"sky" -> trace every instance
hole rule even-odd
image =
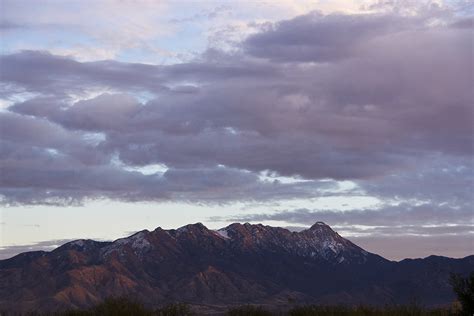
[[[0,0],[0,258],[7,258],[24,251],[50,250],[69,240],[82,238],[113,240],[143,229],[174,228],[200,221],[213,230],[237,222],[263,223],[299,231],[321,220],[363,248],[393,260],[440,255],[458,258],[474,254],[474,149],[473,28],[474,4],[470,1],[349,0],[279,1],[13,0]]]

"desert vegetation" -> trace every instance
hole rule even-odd
[[[406,305],[378,307],[370,306],[334,306],[302,305],[289,301],[289,307],[284,307],[268,309],[262,306],[254,305],[244,305],[229,308],[224,314],[230,316],[312,316],[470,316],[474,315],[474,271],[466,277],[453,273],[449,279],[457,299],[450,307],[431,309],[425,308],[416,303]],[[191,306],[183,303],[172,303],[156,309],[148,308],[142,304],[124,297],[118,298],[108,298],[101,303],[87,310],[72,310],[50,313],[31,312],[22,315],[31,316],[152,316],[189,316],[202,314],[194,312]],[[0,311],[0,316],[19,315]]]
[[[271,310],[261,306],[245,305],[230,308],[227,312],[214,314],[217,315],[240,316],[380,316],[461,316],[466,315],[457,304],[449,308],[427,309],[416,305],[400,306],[373,307],[369,306],[358,306],[354,307],[344,306],[328,306],[306,305],[297,306],[293,307],[288,310]],[[182,303],[170,304],[154,310],[147,308],[141,304],[124,298],[112,298],[106,300],[102,303],[88,310],[72,310],[50,313],[42,313],[34,312],[23,314],[15,314],[3,313],[0,315],[45,316],[128,316],[132,315],[137,316],[181,316],[202,315],[202,313],[195,313],[190,306]]]
[[[450,278],[450,282],[460,304],[462,308],[462,314],[470,316],[474,315],[474,270],[469,276],[465,278],[458,274],[452,274]]]

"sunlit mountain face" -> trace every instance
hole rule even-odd
[[[339,257],[330,250],[318,253],[305,239],[315,221],[323,221],[360,247],[394,261],[436,255],[459,258],[474,254],[473,181],[473,5],[468,1],[378,1],[374,0],[296,1],[208,1],[204,2],[103,0],[97,1],[1,0],[0,15],[0,258],[5,259],[26,251],[54,249],[68,241],[88,238],[107,243],[90,243],[94,254],[77,252],[81,265],[113,245],[110,241],[144,229],[169,229],[200,221],[209,229],[209,238],[220,245],[235,244],[211,232],[234,222],[249,222],[288,228],[296,233],[281,233],[299,246],[299,251],[346,262],[362,260],[357,251]],[[51,256],[29,258],[50,265]],[[267,283],[254,292],[269,294]],[[245,237],[239,247],[245,250]]]
[[[289,300],[303,304],[336,304],[353,305],[362,304],[379,306],[411,304],[414,297],[426,307],[449,306],[455,297],[448,282],[450,273],[468,274],[474,265],[474,256],[457,259],[435,256],[415,260],[391,261],[363,249],[338,234],[322,221],[305,230],[296,233],[280,227],[235,223],[217,230],[212,230],[199,223],[168,230],[157,228],[153,231],[143,230],[128,237],[109,242],[100,242],[88,239],[71,241],[50,252],[41,251],[22,253],[10,259],[0,261],[0,309],[14,311],[57,311],[74,308],[88,308],[110,297],[131,297],[151,308],[174,302],[185,302],[193,307],[199,307],[206,314],[240,304],[262,304],[285,310]]]

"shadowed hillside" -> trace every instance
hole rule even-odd
[[[91,240],[79,240],[68,243],[50,252],[34,252],[24,253],[0,262],[0,309],[15,311],[58,311],[68,309],[85,309],[98,304],[108,297],[127,297],[141,302],[152,309],[174,302],[186,302],[192,305],[225,306],[248,304],[275,306],[287,306],[289,301],[305,304],[332,304],[385,306],[406,305],[415,300],[424,306],[447,306],[455,299],[449,281],[450,272],[468,274],[474,268],[474,256],[458,259],[432,256],[424,259],[409,259],[398,262],[393,262],[366,251],[339,235],[324,223],[318,222],[308,229],[300,232],[291,232],[283,228],[237,223],[216,231],[208,229],[200,223],[169,230],[142,231],[129,237],[110,242],[98,242]]]

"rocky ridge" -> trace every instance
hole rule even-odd
[[[200,223],[187,225],[177,229],[166,230],[159,228],[152,231],[144,230],[112,242],[99,242],[91,240],[78,240],[67,243],[50,252],[36,252],[24,253],[0,262],[0,310],[51,310],[67,308],[83,308],[93,305],[110,296],[126,296],[136,298],[153,307],[164,303],[177,301],[211,306],[248,303],[287,304],[288,300],[311,303],[379,304],[408,302],[415,296],[426,305],[448,304],[453,298],[447,279],[450,272],[468,273],[474,266],[474,256],[458,259],[431,257],[424,259],[393,262],[366,251],[338,234],[323,222],[318,222],[306,230],[296,233],[280,227],[235,223],[218,230],[210,230]]]

